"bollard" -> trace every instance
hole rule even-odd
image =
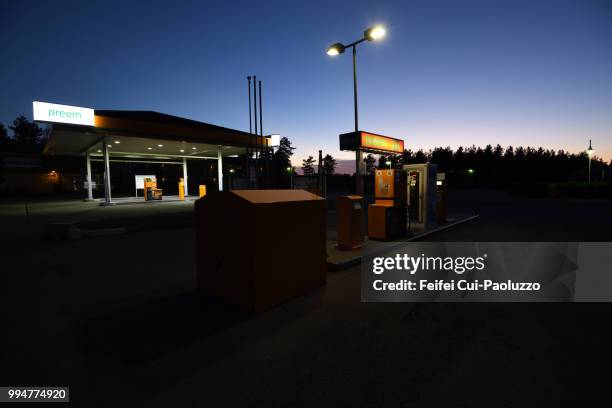
[[[341,250],[354,250],[363,247],[363,196],[342,196],[337,198],[337,247]]]
[[[185,199],[185,193],[183,177],[179,179],[178,188],[179,200],[184,201]]]

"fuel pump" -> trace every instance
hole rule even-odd
[[[407,219],[406,214],[406,178],[405,174],[402,170],[386,169],[380,169],[375,171],[375,204],[368,205],[368,237],[372,239],[385,240],[390,240],[400,238],[405,235]]]

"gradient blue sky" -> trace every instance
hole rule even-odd
[[[358,50],[360,129],[402,138],[411,149],[477,144],[530,145],[577,151],[586,149],[590,137],[598,155],[609,161],[612,157],[612,1],[352,1],[204,2],[60,1],[44,2],[3,0],[0,5],[0,85],[0,121],[8,126],[19,113],[31,117],[31,101],[38,100],[104,109],[154,110],[248,131],[246,76],[255,73],[264,85],[264,131],[288,136],[297,148],[294,164],[299,165],[303,156],[316,155],[319,148],[340,158],[351,158],[351,153],[338,151],[338,134],[353,129],[351,54],[330,58],[324,52],[335,41],[349,42],[358,38],[369,24],[384,23],[389,35],[383,42],[363,44]]]

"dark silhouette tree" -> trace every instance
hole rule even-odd
[[[325,174],[329,175],[333,175],[337,166],[337,161],[330,155],[328,154],[323,157],[323,167]]]
[[[40,151],[46,140],[46,133],[35,122],[31,122],[24,116],[20,116],[13,121],[13,125],[9,127],[13,133],[12,139],[13,139],[16,150],[26,152],[35,152]]]
[[[315,160],[312,156],[308,156],[308,158],[307,159],[303,159],[302,164],[302,170],[304,175],[313,175],[315,172],[314,165],[316,161]]]
[[[364,158],[364,162],[366,167],[366,172],[367,174],[371,174],[375,171],[376,165],[376,161],[375,157],[371,154],[369,154]]]
[[[428,157],[426,153],[421,149],[420,149],[415,153],[414,158],[414,163],[424,163],[428,161]]]
[[[436,163],[438,166],[438,172],[446,172],[452,169],[453,163],[453,152],[451,148],[447,147],[443,148],[439,147],[432,150],[429,159],[432,163]]]
[[[402,165],[414,163],[414,154],[412,150],[408,149],[409,150],[404,150],[404,151],[401,156],[401,163]]]
[[[286,137],[282,137],[277,150],[272,157],[272,166],[271,176],[273,184],[280,188],[282,186],[287,187],[290,182],[290,174],[286,169],[291,166],[291,157],[295,149],[292,145],[290,140]]]
[[[276,167],[284,170],[291,165],[290,159],[293,154],[293,150],[295,150],[290,141],[287,137],[282,137],[280,141],[279,147],[273,156],[273,161]]]

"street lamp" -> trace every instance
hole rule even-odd
[[[330,56],[335,56],[343,53],[348,48],[352,48],[353,73],[354,91],[354,111],[355,133],[359,132],[358,119],[357,86],[356,61],[356,45],[357,45],[365,41],[374,41],[382,39],[386,34],[386,29],[381,25],[375,25],[365,30],[362,38],[347,45],[340,43],[336,43],[330,46],[327,50],[327,54]],[[356,149],[356,170],[355,174],[356,178],[356,193],[361,194],[363,190],[360,178],[360,169],[362,158],[361,150],[358,146]]]
[[[392,164],[391,160],[387,160],[386,163],[386,165],[388,165],[390,170],[391,170],[391,166]]]
[[[233,189],[233,181],[232,177],[234,173],[234,169],[232,167],[230,170],[229,168],[229,173],[230,189]]]
[[[286,169],[290,174],[290,189],[293,189],[293,168],[290,166],[289,165]]]
[[[594,153],[594,151],[592,147],[591,140],[589,140],[589,146],[586,152],[588,156],[588,182],[590,185],[591,181],[591,160]]]

